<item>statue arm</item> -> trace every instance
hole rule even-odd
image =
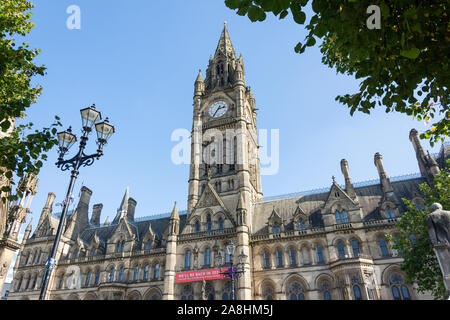
[[[429,236],[432,243],[433,244],[439,243],[438,242],[438,241],[435,229],[434,223],[432,217],[428,216],[427,219],[427,223]]]

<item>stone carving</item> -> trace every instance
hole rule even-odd
[[[0,278],[3,278],[4,277],[6,273],[8,268],[7,269],[7,265],[5,261],[0,267]]]
[[[202,281],[201,294],[202,301],[203,300],[207,300],[206,291],[206,282],[204,278]]]
[[[434,203],[431,208],[434,211],[427,216],[427,220],[428,232],[443,275],[445,287],[447,291],[447,298],[450,298],[450,211],[442,210],[442,206],[438,203]]]

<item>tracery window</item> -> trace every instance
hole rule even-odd
[[[231,298],[231,281],[229,281],[225,283],[222,290],[222,300],[230,300]]]
[[[193,289],[191,285],[188,285],[184,286],[182,291],[181,300],[193,300],[194,293]]]
[[[332,300],[330,290],[330,285],[328,281],[323,281],[321,284],[321,289],[324,301],[325,300]]]
[[[391,276],[390,281],[391,289],[393,297],[396,300],[411,300],[411,298],[408,287],[405,284],[404,278],[399,274],[395,273]]]
[[[306,228],[306,222],[302,219],[304,218],[299,217],[301,218],[298,218],[298,229],[301,230],[305,230]]]
[[[344,223],[349,223],[348,216],[345,210],[340,211],[336,210],[335,213],[336,223],[339,224]]]
[[[264,301],[265,300],[274,300],[274,291],[272,287],[270,286],[265,286],[262,291]]]
[[[388,204],[385,209],[385,214],[386,218],[395,218],[395,212]]]
[[[205,286],[205,293],[208,301],[209,300],[214,300],[214,290],[211,284],[209,283],[208,282]]]
[[[303,286],[299,283],[298,282],[294,282],[290,284],[288,292],[289,298],[291,300],[305,300],[304,290]]]

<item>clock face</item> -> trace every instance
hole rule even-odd
[[[228,104],[224,101],[216,101],[210,106],[209,111],[209,115],[214,118],[217,118],[222,116],[227,112],[228,108]]]

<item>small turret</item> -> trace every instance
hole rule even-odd
[[[32,219],[31,217],[30,221],[25,230],[23,240],[24,241],[28,240],[32,230]]]
[[[169,235],[178,235],[179,231],[179,226],[180,218],[179,216],[177,206],[175,201],[174,206],[169,221]]]
[[[204,82],[201,71],[200,69],[199,72],[195,82],[194,89],[194,96],[201,96],[204,92]]]

